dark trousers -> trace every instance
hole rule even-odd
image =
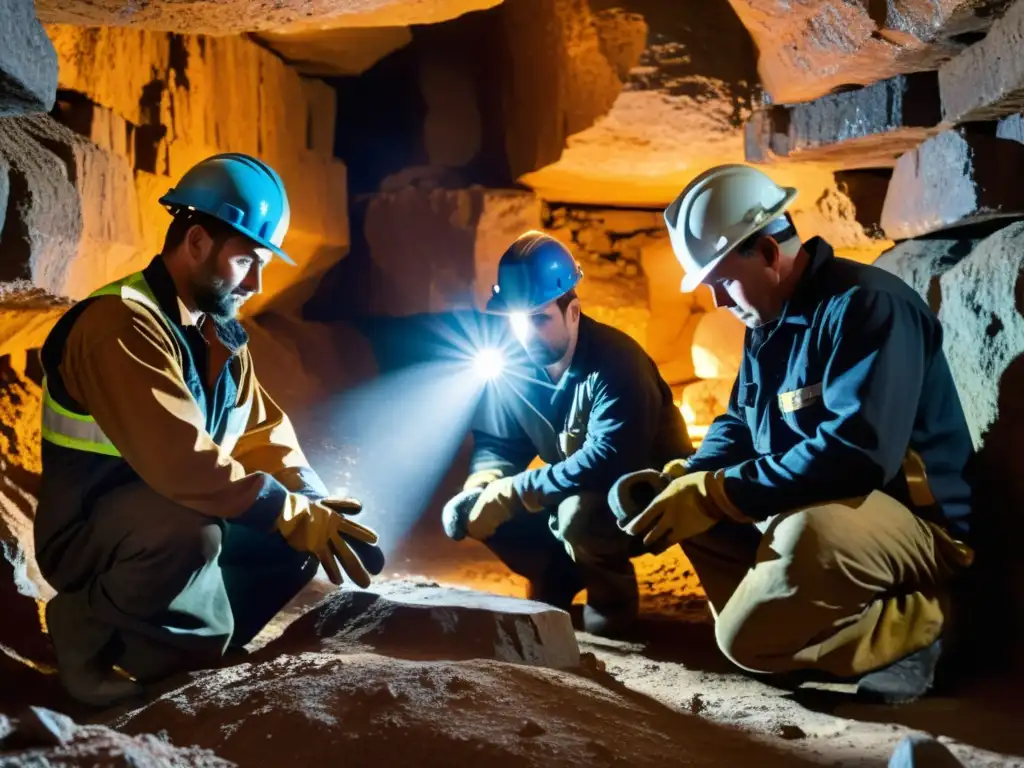
[[[244,646],[312,579],[318,567],[316,558],[294,551],[277,532],[265,532],[202,515],[169,500],[137,481],[114,490],[97,500],[83,529],[71,541],[47,578],[57,591],[63,615],[73,618],[80,631],[62,644],[73,643],[81,657],[100,656],[143,680],[159,678],[180,670],[216,664],[229,646]]]
[[[503,524],[485,543],[512,571],[529,579],[534,592],[547,602],[570,604],[574,596],[585,587],[588,591],[587,604],[606,611],[632,611],[636,609],[638,594],[634,568],[630,560],[632,541],[618,527],[604,497],[599,494],[580,494],[566,499],[556,507],[534,514],[521,515]]]

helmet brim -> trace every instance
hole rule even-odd
[[[268,249],[276,256],[290,266],[297,266],[296,262],[283,250],[269,241],[229,222],[224,222],[238,234],[249,239],[259,247]],[[174,198],[174,189],[160,198],[158,202],[166,208],[172,215],[176,215],[182,208],[190,208],[222,221],[215,213],[181,203]]]

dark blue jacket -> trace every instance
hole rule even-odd
[[[471,472],[498,467],[506,476],[522,472],[517,482],[518,491],[539,495],[549,507],[572,495],[588,491],[605,494],[621,475],[643,468],[660,467],[669,460],[693,453],[682,417],[654,362],[632,338],[615,329],[582,315],[574,359],[556,387],[552,385],[545,372],[519,356],[515,369],[490,385],[476,419]],[[547,466],[523,472],[537,455],[547,462]]]
[[[725,469],[724,489],[733,503],[754,519],[763,519],[794,508],[883,490],[912,508],[902,462],[909,448],[922,457],[938,508],[914,511],[946,526],[956,535],[968,537],[972,494],[964,473],[973,455],[972,440],[942,345],[942,330],[937,318],[917,293],[897,277],[881,269],[835,257],[829,245],[818,237],[804,245],[811,258],[794,294],[777,322],[747,332],[743,359],[727,412],[715,421],[689,466],[697,470]]]

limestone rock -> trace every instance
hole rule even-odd
[[[501,0],[353,0],[334,0],[229,0],[213,3],[197,0],[148,2],[143,5],[124,0],[37,0],[38,15],[44,22],[96,27],[124,25],[165,32],[224,36],[256,31],[326,29],[342,27],[388,27],[431,24],[455,18],[467,13],[492,7]]]
[[[711,0],[697,4],[668,4],[655,0],[597,1],[590,4],[599,15],[608,13],[617,25],[627,26],[637,16],[648,28],[640,59],[629,68],[624,88],[594,124],[570,135],[561,156],[549,159],[546,166],[519,179],[546,199],[598,205],[651,206],[667,204],[690,179],[714,164],[743,160],[743,122],[749,114],[752,91],[757,81],[754,52],[745,31],[726,0]]]
[[[463,763],[530,768],[568,768],[582,763],[603,768],[620,765],[654,768],[682,762],[695,766],[739,764],[747,760],[766,768],[805,764],[803,760],[741,738],[711,724],[582,675],[492,661],[438,662],[409,661],[366,654],[345,655],[305,653],[260,663],[245,664],[205,675],[114,721],[115,726],[131,734],[166,730],[175,741],[201,744],[241,766],[289,764],[322,765],[343,761],[346,768],[378,768],[382,766],[437,768]]]
[[[960,239],[927,239],[906,241],[885,252],[873,264],[899,277],[927,301],[932,311],[938,313],[942,302],[940,277],[970,254],[978,239],[964,237]]]
[[[1020,40],[1024,30],[1024,5],[1018,2],[1013,4],[1002,18],[995,22],[986,37],[940,68],[939,77],[944,119],[952,123],[992,119],[1020,111],[1024,104],[1024,65],[1019,54]]]
[[[304,27],[280,30],[265,30],[258,37],[303,74],[327,77],[359,75],[368,70],[380,60],[411,42],[412,34],[409,28],[404,26],[383,27],[349,27],[308,29]]]
[[[727,410],[728,404],[735,381],[735,377],[729,378],[703,379],[686,385],[683,390],[681,408],[682,413],[688,424],[707,427],[716,418]]]
[[[1018,182],[1017,170],[1024,161],[1024,146],[1016,142],[958,129],[941,133],[899,159],[891,179],[882,213],[881,224],[887,236],[894,239],[915,237],[955,226],[1024,214],[1024,194]]]
[[[333,593],[286,629],[282,636],[266,647],[265,654],[272,655],[317,649],[334,652],[373,652],[397,658],[456,661],[470,659],[487,659],[560,669],[579,665],[579,651],[569,614],[540,603],[415,582],[383,582],[371,591],[344,590]]]
[[[356,239],[351,254],[323,281],[311,305],[314,315],[335,319],[366,314],[400,316],[483,305],[496,279],[498,261],[510,243],[526,230],[541,228],[541,203],[530,193],[508,190],[492,190],[474,187],[460,190],[406,188],[398,192],[371,196],[356,213]],[[314,307],[323,303],[323,314]]]
[[[149,734],[128,736],[101,725],[78,725],[70,718],[57,712],[34,706],[21,710],[15,718],[0,717],[0,765],[10,768],[50,765],[72,765],[90,768],[125,766],[180,768],[232,768],[235,764],[217,757],[208,750],[194,747],[175,747],[165,739]]]
[[[991,25],[994,17],[1008,5],[1008,0],[891,0],[885,3],[854,3],[814,0],[794,4],[786,0],[731,0],[733,7],[752,36],[760,54],[758,69],[762,83],[774,103],[785,104],[812,100],[843,86],[868,84],[901,74],[932,69],[964,49],[968,43]]]
[[[0,39],[3,43],[0,47],[0,118],[30,112],[48,112],[53,106],[56,92],[57,74],[57,61],[53,46],[36,17],[33,0],[0,0]]]
[[[740,368],[746,329],[744,325],[727,310],[722,309],[702,314],[695,330],[691,352],[696,376],[703,379],[713,379],[717,378],[734,379]]]
[[[1024,261],[1024,222],[1010,225],[981,241],[969,255],[943,274],[940,280],[942,296],[939,316],[944,330],[944,347],[952,370],[975,445],[979,447],[986,431],[998,420],[1004,407],[1019,400],[1019,391],[1004,392],[1003,376],[1018,360],[1024,345],[1024,319],[1019,310],[1019,297],[1022,291],[1021,272]]]
[[[780,158],[828,163],[836,168],[892,167],[898,157],[940,130],[941,110],[936,73],[920,73],[912,75],[895,77],[863,88],[826,95],[813,101],[788,107],[772,106],[760,109],[748,122],[746,129],[746,158],[748,162],[766,162]]]

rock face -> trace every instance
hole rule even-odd
[[[1024,103],[1024,63],[1020,62],[1019,50],[1020,40],[1024,30],[1024,5],[1015,2],[1003,17],[995,23],[984,39],[941,67],[939,73],[944,119],[952,123],[992,119],[1020,111]]]
[[[824,162],[844,168],[892,167],[899,156],[940,130],[941,110],[937,77],[933,72],[897,77],[858,89],[823,96],[813,101],[788,107],[772,106],[758,110],[746,125],[746,158],[748,162],[767,162],[778,158]]]
[[[1009,5],[1008,0],[893,0],[885,3],[852,3],[815,0],[794,4],[784,0],[730,0],[760,51],[758,69],[763,85],[775,103],[786,104],[811,100],[843,86],[868,84],[904,73],[931,69],[963,50],[967,44],[991,25],[994,18]]]
[[[372,591],[339,591],[331,595],[287,628],[282,636],[267,646],[264,652],[268,657],[315,648],[335,653],[372,652],[397,658],[447,660],[487,659],[559,669],[577,667],[580,661],[579,650],[569,614],[539,603],[423,584],[395,582],[381,584]]]
[[[1021,215],[1024,211],[1024,194],[1017,180],[1018,170],[1024,162],[1024,145],[989,135],[969,133],[960,129],[939,134],[899,159],[889,185],[880,222],[887,236],[894,239],[916,237],[959,225],[981,222],[1000,217]]]
[[[938,313],[942,305],[941,276],[970,254],[978,239],[965,237],[960,239],[940,239],[908,240],[885,252],[873,264],[900,277],[927,301],[932,311]]]
[[[323,317],[374,315],[402,316],[480,306],[485,302],[496,279],[498,261],[510,243],[526,230],[541,228],[541,203],[532,194],[518,191],[487,190],[480,187],[460,190],[423,190],[411,186],[396,192],[372,196],[353,214],[357,235],[351,255],[323,280],[311,307],[325,302]]]
[[[304,75],[319,76],[349,76],[362,74],[383,58],[411,42],[412,34],[408,27],[352,28],[313,29],[269,30],[261,33],[258,37]]]
[[[49,111],[53,106],[56,91],[57,63],[54,49],[36,17],[32,0],[1,0],[0,5],[0,39],[4,43],[0,50],[0,117],[22,114],[26,112]]]
[[[240,0],[213,3],[190,0],[183,2],[159,2],[140,5],[123,0],[38,0],[37,5],[39,16],[44,22],[98,27],[128,25],[150,30],[194,34],[227,35],[266,30],[348,27],[388,27],[435,23],[495,5],[501,0],[417,0],[413,2],[398,0],[303,0],[244,2]]]
[[[718,162],[742,161],[742,125],[749,112],[752,91],[756,83],[755,56],[747,35],[726,0],[712,0],[698,4],[666,4],[657,0],[595,1],[590,3],[608,29],[628,30],[633,23],[646,25],[646,43],[635,66],[622,68],[626,85],[607,111],[592,125],[571,134],[562,155],[547,160],[548,165],[520,179],[546,199],[599,205],[652,206],[667,204],[690,179]]]
[[[160,248],[169,218],[157,201],[192,164],[219,151],[237,151],[260,155],[282,175],[289,193],[293,218],[285,246],[301,266],[294,270],[275,264],[264,275],[264,293],[245,306],[251,313],[288,289],[297,290],[343,256],[348,244],[345,167],[332,157],[335,111],[334,92],[321,82],[305,80],[260,46],[241,38],[210,39],[115,28],[85,29],[51,24],[47,29],[59,58],[61,97],[57,117],[86,140],[63,151],[67,173],[46,175],[46,184],[65,190],[66,210],[60,225],[47,227],[65,240],[59,267],[68,273],[64,284],[51,289],[77,297],[147,262]],[[39,140],[52,150],[53,142],[44,137]],[[69,180],[75,187],[68,198]],[[77,257],[76,247],[87,256]]]
[[[1024,264],[1024,223],[1015,223],[982,240],[967,257],[962,259],[940,277],[942,300],[939,316],[945,332],[944,345],[976,447],[980,445],[986,432],[997,419],[1003,397],[1017,397],[1013,392],[1004,392],[1004,376],[1016,363],[1024,347],[1024,318],[1018,308],[1022,289],[1021,275]]]

